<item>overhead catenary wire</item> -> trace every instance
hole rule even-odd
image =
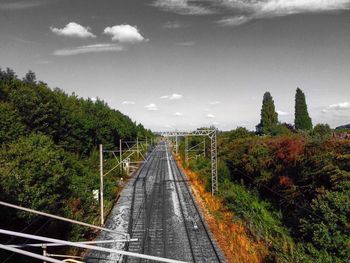
[[[41,215],[37,216],[39,217],[32,218],[34,219],[20,231],[18,232],[24,232],[40,220],[43,216]],[[62,200],[66,198],[70,193],[69,192],[67,193],[61,197],[59,198],[61,199],[52,204],[46,206],[45,209],[49,209],[48,208],[52,209],[58,205],[61,201]],[[51,220],[47,220],[44,224],[39,227],[34,233],[35,234],[36,234],[44,228],[47,224],[51,222]],[[6,259],[1,262],[4,263],[5,263],[15,255],[15,253],[11,253]],[[10,243],[16,239],[17,238],[13,236],[5,243],[6,245]],[[27,240],[23,243],[25,244],[30,240]]]
[[[76,242],[74,243],[87,244],[106,244],[120,242],[131,242],[138,241],[138,239],[124,239],[122,240],[104,240],[92,241]],[[44,246],[48,247],[61,246],[66,246],[65,244],[57,243],[37,243],[33,244],[25,244],[13,245],[9,245],[9,246],[18,248],[23,247],[40,247]]]
[[[38,217],[33,218],[29,224],[27,225],[20,231],[18,232],[23,232],[27,230],[28,229],[42,218],[42,216],[38,216]],[[63,196],[59,198],[61,199],[57,201],[53,204],[48,205],[43,208],[44,209],[52,208],[50,209],[52,209],[61,202],[61,200],[65,199],[70,193],[67,193]],[[5,243],[7,244],[11,243],[16,237],[12,237]]]
[[[28,212],[52,218],[59,220],[68,222],[88,227],[93,228],[104,231],[112,233],[115,233],[123,235],[127,235],[127,233],[110,229],[103,227],[101,227],[86,223],[71,219],[65,218],[60,216],[54,215],[48,213],[42,212],[32,209],[27,208],[12,204],[6,202],[0,201],[0,205],[1,205]]]
[[[45,226],[53,220],[54,219],[48,219],[45,223],[40,226],[33,234],[35,235],[39,233],[44,227],[47,227]],[[6,259],[1,262],[4,263],[5,263],[9,261],[15,254],[16,253],[13,253],[9,255]],[[26,242],[29,242],[30,239],[26,239],[24,243],[24,245],[28,243]],[[22,230],[21,232],[23,232]]]
[[[186,262],[182,261],[171,259],[142,254],[136,253],[120,250],[112,249],[101,247],[83,244],[75,243],[74,242],[57,239],[40,236],[27,234],[3,229],[0,229],[0,234],[11,235],[13,235],[26,238],[30,238],[34,240],[38,240],[46,242],[58,243],[65,244],[69,246],[82,248],[87,249],[100,251],[104,252],[113,253],[134,257],[161,262],[174,263],[184,263]],[[10,248],[13,249],[17,249],[15,248]]]
[[[0,249],[6,250],[11,252],[21,254],[30,257],[38,259],[49,262],[56,263],[64,263],[64,261],[63,261],[48,257],[37,254],[24,250],[23,250],[9,246],[8,246],[1,244],[0,245]]]

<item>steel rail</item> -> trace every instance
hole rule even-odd
[[[174,183],[177,197],[179,201],[179,204],[181,215],[182,216],[186,234],[189,245],[190,250],[192,259],[193,259],[193,262],[196,262],[196,258],[195,257],[193,247],[190,238],[189,230],[187,225],[186,222],[186,218],[185,218],[183,205],[180,199],[180,196],[178,187],[177,180],[174,180]],[[166,152],[168,168],[169,176],[169,178],[171,173],[173,177],[174,176],[173,171],[168,153],[168,149],[166,146]],[[175,179],[174,177],[173,179]]]
[[[190,190],[183,173],[182,172],[175,161],[176,160],[172,160],[173,164],[175,167],[183,182],[194,207],[195,207],[196,213],[198,214],[200,221],[203,226],[203,228],[205,231],[206,235],[208,238],[212,248],[218,261],[218,262],[222,262],[222,261],[218,253],[211,236],[210,237],[209,231],[207,228],[207,226],[202,217],[202,215],[198,207]]]
[[[149,200],[147,200],[146,206],[145,213],[146,217],[145,218],[145,228],[144,237],[142,242],[142,246],[141,253],[144,253],[146,245],[147,245],[147,252],[149,255],[150,245],[148,241],[149,231],[151,224],[151,220],[155,205],[155,200],[157,183],[157,179],[158,179],[161,172],[161,158],[157,158],[157,162],[155,168],[155,173],[156,175],[153,181],[153,185],[150,189],[151,194]],[[147,206],[148,202],[151,206]]]
[[[151,153],[148,156],[148,161],[142,165],[138,172],[134,182],[133,183],[133,190],[131,204],[129,215],[128,232],[130,236],[131,237],[133,233],[134,217],[135,204],[136,190],[137,184],[141,177],[141,175],[144,170],[146,166],[149,167],[151,166],[154,160],[154,156],[153,156],[156,149],[153,149]],[[128,257],[124,257],[122,261],[126,263],[128,261]],[[127,243],[125,247],[125,250],[128,251],[129,249],[129,243]],[[149,171],[147,169],[145,177],[147,175]]]

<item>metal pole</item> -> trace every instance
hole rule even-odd
[[[45,257],[41,255],[30,252],[23,250],[8,246],[0,244],[0,249],[2,249],[16,253],[28,256],[34,258],[36,258],[42,260],[46,260],[47,262],[60,263],[64,263],[64,261],[53,259],[54,258]]]
[[[104,187],[103,184],[103,145],[101,144],[99,145],[100,153],[100,206],[101,226],[105,225],[104,224],[104,213],[103,196]]]
[[[216,135],[216,131],[215,129],[211,135],[210,134],[211,144],[211,157],[212,175],[212,195],[215,195],[218,191],[218,187],[217,168],[217,146]]]
[[[95,246],[83,244],[62,240],[35,235],[25,234],[27,233],[18,232],[2,229],[0,229],[0,234],[10,235],[11,236],[16,236],[31,239],[54,243],[59,243],[64,244],[70,246],[82,248],[99,251],[103,252],[114,253],[134,257],[140,258],[153,261],[165,262],[172,263],[186,263],[183,261],[177,260],[148,255],[137,253],[121,250],[105,248],[106,247]],[[19,249],[0,244],[0,248],[12,251],[12,252],[20,253],[16,251],[24,251]],[[44,260],[43,255],[33,254],[40,259]],[[55,262],[61,263],[63,261],[57,261],[50,261]],[[45,260],[50,262],[49,258]]]
[[[176,155],[178,155],[178,137],[176,134]]]
[[[139,158],[139,141],[137,136],[137,158]]]
[[[188,155],[188,136],[185,136],[185,160],[188,165],[189,156]]]
[[[44,248],[51,247],[66,246],[66,245],[59,243],[36,243],[34,244],[26,244],[12,245],[8,245],[8,246],[17,248],[34,247],[40,247]],[[136,238],[132,239],[124,239],[108,240],[92,241],[76,242],[74,243],[85,244],[92,244],[90,245],[99,244],[107,244],[119,242],[121,243],[124,242],[135,242],[139,240]]]
[[[47,257],[47,246],[45,245],[42,246],[43,250],[43,256],[46,257]],[[46,261],[43,261],[43,263],[46,263]]]
[[[206,157],[206,139],[204,136],[204,145],[203,149],[204,157]]]
[[[119,150],[120,164],[122,161],[122,141],[120,138],[119,143]],[[120,167],[120,171],[122,174],[122,164]]]
[[[128,234],[121,231],[114,230],[86,223],[70,219],[54,215],[46,213],[31,209],[15,205],[1,201],[0,200],[0,205],[1,205],[28,212],[44,216],[71,223],[80,225],[96,229],[112,233],[117,234],[125,235]]]

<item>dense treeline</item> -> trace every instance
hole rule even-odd
[[[263,240],[270,249],[270,256],[264,260],[274,262],[348,262],[350,258],[350,141],[345,137],[333,136],[333,130],[326,124],[318,124],[313,128],[311,119],[308,113],[305,94],[297,87],[295,98],[295,116],[294,125],[278,122],[278,115],[275,110],[274,101],[270,93],[266,92],[263,97],[260,122],[256,127],[256,132],[251,132],[241,127],[229,132],[220,132],[218,147],[220,161],[218,165],[220,187],[220,195],[227,208],[233,212],[235,216],[244,222],[252,235],[258,241]],[[211,183],[209,159],[201,157],[189,162],[189,166],[197,172],[209,192]],[[200,142],[196,137],[188,141],[191,148]]]
[[[92,223],[97,223],[99,214],[98,201],[93,198],[92,190],[99,189],[98,160],[97,146],[101,143],[107,148],[112,148],[119,145],[119,139],[132,140],[153,137],[152,133],[140,124],[136,124],[128,117],[116,110],[112,109],[103,101],[78,98],[76,95],[68,95],[59,89],[50,89],[45,83],[36,81],[35,73],[29,71],[21,81],[11,69],[0,70],[0,200]],[[6,208],[1,207],[1,224],[2,228],[35,232],[42,235],[73,240],[86,238],[92,233],[80,227],[74,226]],[[105,177],[105,191],[106,205],[110,206],[118,190],[118,180],[122,175],[119,170]],[[7,242],[8,238],[1,237],[2,243]],[[12,262],[19,262],[19,258],[11,258]]]
[[[219,152],[219,167],[220,194],[226,205],[238,218],[244,222],[252,235],[258,240],[264,240],[270,249],[270,256],[266,260],[273,262],[348,262],[350,256],[350,140],[336,140],[330,137],[327,131],[322,130],[323,125],[318,125],[308,133],[292,133],[288,135],[266,136],[258,136],[241,127],[230,132],[220,133],[218,146]],[[198,172],[210,192],[210,162],[205,157],[190,161],[190,167]],[[196,144],[195,139],[188,144]]]

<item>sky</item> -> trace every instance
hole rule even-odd
[[[333,127],[350,123],[350,0],[142,0],[0,0],[0,68],[11,67],[21,77],[29,70],[34,71],[38,78],[53,88],[58,87],[69,94],[73,92],[84,98],[101,99],[143,125],[155,131],[168,130],[189,130],[205,126],[213,125],[222,130],[229,130],[240,126],[252,129],[259,123],[263,93],[268,91],[273,95],[280,122],[294,123],[294,99],[296,87],[300,87],[305,93],[310,115],[314,123],[328,123]]]

